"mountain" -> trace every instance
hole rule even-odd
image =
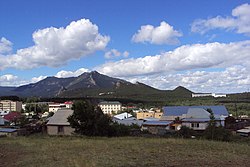
[[[114,78],[101,74],[96,71],[86,72],[77,77],[64,78],[48,77],[36,83],[34,83],[17,87],[0,87],[0,96],[5,96],[14,95],[22,97],[29,97],[33,96],[51,98],[55,97],[66,98],[92,97],[97,98],[114,98],[153,99],[164,99],[169,96],[174,97],[191,97],[191,91],[183,87],[178,87],[173,90],[159,90],[142,83],[138,82],[134,84],[124,80],[116,78]]]
[[[180,97],[191,97],[191,96],[193,92],[184,87],[180,86],[178,86],[178,87],[171,91],[171,95],[173,96]]]

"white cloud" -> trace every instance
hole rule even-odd
[[[124,51],[123,53],[120,52],[116,49],[111,49],[111,50],[106,52],[104,56],[106,59],[109,59],[121,57],[127,58],[129,56],[129,52],[128,51]]]
[[[191,31],[193,32],[197,32],[203,34],[210,30],[215,29],[220,29],[233,30],[240,34],[244,34],[250,36],[250,19],[249,21],[250,15],[250,5],[246,3],[246,4],[241,5],[232,10],[232,16],[225,17],[219,16],[213,17],[215,18],[203,19],[199,19],[193,22],[191,26]]]
[[[3,54],[8,53],[12,51],[12,43],[8,40],[6,38],[2,37],[0,41],[0,55]]]
[[[141,28],[137,33],[133,35],[132,40],[132,41],[137,43],[142,42],[148,42],[152,44],[167,44],[174,45],[179,43],[178,37],[182,37],[182,33],[178,32],[179,31],[174,30],[174,28],[164,21],[160,23],[160,26],[156,27],[155,27],[151,25],[145,25],[141,26]]]
[[[95,68],[96,70],[108,75],[113,76],[121,77],[122,76],[129,76],[142,75],[174,71],[190,70],[193,69],[218,67],[222,68],[234,65],[239,65],[250,66],[250,40],[246,41],[237,42],[229,43],[217,43],[219,42],[203,44],[184,45],[175,49],[175,50],[159,54],[160,55],[142,57],[140,58],[134,58],[113,62],[109,62]]]
[[[62,78],[72,77],[76,77],[80,75],[85,72],[90,72],[90,70],[83,68],[81,68],[75,71],[67,71],[63,70],[58,72],[55,76],[55,77]]]
[[[93,53],[96,51],[105,49],[110,39],[108,36],[102,36],[98,31],[98,27],[87,19],[83,19],[71,22],[67,27],[56,28],[52,27],[39,30],[33,33],[33,40],[36,45],[26,48],[17,50],[16,54],[10,55],[0,56],[0,70],[11,67],[19,69],[30,69],[41,66],[58,67],[64,65],[69,61],[73,59],[78,59],[82,57]]]
[[[18,76],[17,76],[10,74],[7,74],[0,76],[0,86],[15,86],[20,85],[26,82],[23,82],[25,81],[19,79]]]
[[[185,87],[195,92],[207,92],[224,93],[241,92],[248,91],[250,84],[250,78],[249,69],[242,66],[233,66],[220,71],[192,71],[194,72],[188,71],[184,73],[164,73],[147,76],[125,77],[122,79],[126,79],[132,82],[139,81],[160,89],[173,89],[180,85]]]
[[[125,58],[129,57],[130,53],[128,51],[124,51],[123,54],[123,55]]]
[[[30,82],[33,83],[39,82],[40,81],[48,77],[46,76],[40,76],[38,77],[33,77]]]
[[[21,78],[18,77],[18,76],[11,74],[6,74],[1,76],[0,77],[0,86],[19,86],[27,84],[34,83],[38,82],[46,78],[48,77],[46,76],[41,75],[43,76],[34,77],[29,80]],[[62,78],[72,77],[76,77],[80,75],[85,72],[90,72],[90,70],[83,68],[81,68],[75,71],[67,71],[63,70],[58,72],[55,76],[55,77]]]

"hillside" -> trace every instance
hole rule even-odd
[[[173,90],[159,90],[142,83],[138,82],[134,84],[124,80],[107,76],[94,71],[90,72],[86,72],[77,77],[64,78],[48,77],[36,83],[25,85],[18,87],[0,87],[0,96],[7,96],[14,95],[22,97],[29,97],[33,96],[45,98],[52,98],[56,97],[63,98],[78,98],[82,97],[105,98],[118,98],[137,99],[150,100],[152,99],[157,100],[166,99],[166,97],[191,97],[192,92],[183,87],[178,87]]]

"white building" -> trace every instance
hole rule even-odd
[[[216,98],[221,97],[227,97],[227,95],[225,94],[220,94],[212,93],[212,96]]]
[[[111,101],[107,102],[109,101],[103,101],[105,102],[100,102],[98,105],[102,110],[104,114],[108,114],[112,115],[113,113],[117,114],[118,111],[121,111],[121,107],[122,107],[121,103],[117,101]]]
[[[192,97],[216,97],[214,98],[222,97],[226,97],[226,94],[223,94],[219,93],[221,94],[211,93],[194,93],[193,92]]]
[[[49,112],[56,112],[60,109],[67,108],[67,109],[71,109],[71,108],[73,104],[73,102],[67,102],[63,103],[55,103],[49,104]]]

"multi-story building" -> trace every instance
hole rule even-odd
[[[117,101],[102,101],[104,102],[100,102],[98,105],[102,110],[104,114],[110,114],[108,115],[117,114],[118,111],[121,111],[121,107],[122,107],[121,103]]]
[[[1,100],[0,103],[0,110],[7,111],[14,111],[21,112],[22,108],[22,102],[17,101],[5,100]]]

